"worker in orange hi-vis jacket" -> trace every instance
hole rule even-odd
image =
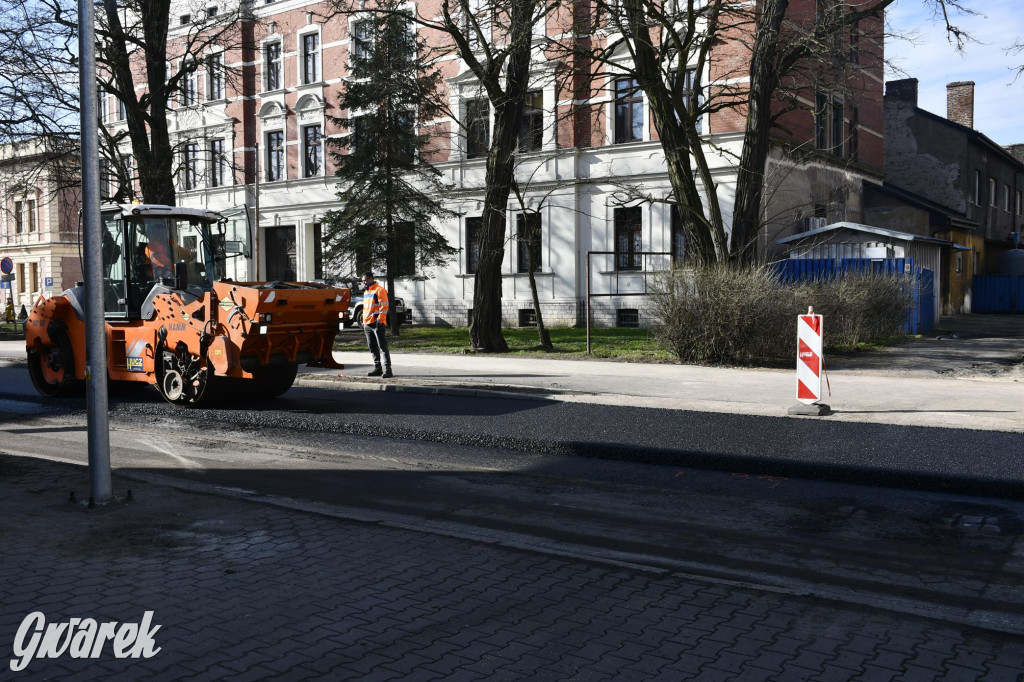
[[[374,280],[373,272],[368,271],[362,274],[362,282],[364,287],[362,312],[363,326],[369,348],[374,360],[374,370],[367,375],[372,377],[379,376],[389,378],[393,376],[391,365],[391,360],[386,338],[387,318],[389,307],[388,293],[385,288]],[[383,369],[381,362],[381,355],[383,355]]]

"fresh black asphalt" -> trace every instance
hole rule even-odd
[[[291,429],[312,434],[352,434],[487,447],[506,451],[537,452],[764,475],[806,478],[1020,499],[1024,499],[1024,435],[1017,433],[828,421],[828,417],[797,419],[547,401],[296,387],[277,400],[242,402],[205,409],[181,409],[163,403],[151,388],[112,392],[110,410],[115,418],[151,420],[171,417],[201,430],[224,428],[249,432],[258,441],[261,428]],[[77,412],[85,410],[81,398],[48,402],[55,409]],[[33,397],[0,393],[0,398],[38,400]]]

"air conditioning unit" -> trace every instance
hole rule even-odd
[[[824,217],[808,217],[806,220],[806,230],[809,231],[825,227],[827,223],[827,219]]]

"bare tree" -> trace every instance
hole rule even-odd
[[[76,185],[80,182],[76,161],[78,157],[78,100],[77,66],[73,58],[77,37],[76,31],[70,31],[60,17],[44,5],[13,0],[0,0],[0,53],[5,56],[0,61],[0,145],[11,145],[12,153],[21,156],[20,149],[31,152],[18,169],[30,179],[45,170],[55,190]]]
[[[171,0],[105,0],[97,17],[98,92],[113,95],[126,122],[126,132],[113,132],[112,128],[101,127],[101,150],[105,171],[117,179],[116,190],[107,198],[126,199],[132,183],[119,150],[125,137],[129,138],[143,195],[148,201],[175,204],[174,182],[175,154],[167,120],[170,101],[196,71],[201,54],[213,45],[226,50],[243,46],[246,26],[251,24],[246,1],[225,12],[210,12],[206,3],[195,0],[174,3],[179,14],[175,30],[171,30]],[[5,56],[0,66],[0,137],[1,142],[45,136],[64,163],[78,156],[79,108],[77,42],[77,3],[72,0],[35,0],[27,4],[16,0],[0,0],[0,50]],[[136,85],[145,86],[140,94]]]
[[[414,17],[415,22],[433,35],[437,53],[457,55],[472,73],[493,110],[493,129],[486,143],[486,173],[480,242],[474,287],[473,318],[470,328],[470,341],[475,349],[488,352],[504,352],[509,349],[502,334],[501,295],[502,287],[501,272],[506,236],[506,209],[515,175],[515,160],[518,150],[520,124],[530,83],[530,70],[533,45],[534,25],[543,20],[551,6],[531,0],[511,0],[502,4],[491,0],[442,0],[440,6],[430,5],[436,15]],[[351,0],[333,0],[337,11],[349,14],[364,10],[360,4]]]
[[[571,37],[559,42],[561,53],[592,61],[591,81],[611,92],[615,80],[634,79],[645,93],[665,155],[673,201],[681,218],[690,259],[703,263],[724,260],[748,261],[753,258],[765,199],[766,166],[775,135],[785,126],[786,115],[803,107],[822,81],[837,89],[865,70],[852,56],[854,49],[873,52],[878,58],[868,63],[880,72],[881,45],[859,40],[869,22],[876,22],[874,34],[880,37],[883,12],[897,0],[818,0],[792,3],[788,0],[762,0],[752,3],[730,0],[594,0],[596,21],[579,23]],[[740,153],[732,159],[737,164],[737,188],[731,224],[726,226],[718,190],[710,170],[709,155],[730,153],[711,146],[700,127],[707,115],[730,110],[745,119]],[[925,0],[944,20],[951,37],[961,45],[970,37],[951,22],[954,15],[970,10],[959,0]]]
[[[171,0],[104,0],[97,35],[100,44],[97,59],[100,66],[102,87],[120,103],[137,168],[142,195],[149,202],[173,205],[175,201],[174,169],[176,155],[168,124],[168,114],[172,99],[181,92],[190,97],[188,90],[205,52],[212,47],[231,49],[252,46],[245,27],[252,22],[246,2],[237,3],[235,9],[224,12],[209,12],[206,3],[198,0],[173,5],[178,14],[176,28],[172,31]],[[136,89],[140,78],[145,90],[140,94]],[[121,140],[115,136],[110,142],[116,146]],[[66,0],[44,0],[55,3]]]

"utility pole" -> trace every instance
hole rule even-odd
[[[108,503],[112,493],[109,439],[106,343],[102,270],[102,248],[98,148],[99,135],[95,46],[95,27],[94,4],[91,0],[78,0],[81,114],[82,209],[86,312],[86,374],[88,453],[90,484],[90,505]]]

